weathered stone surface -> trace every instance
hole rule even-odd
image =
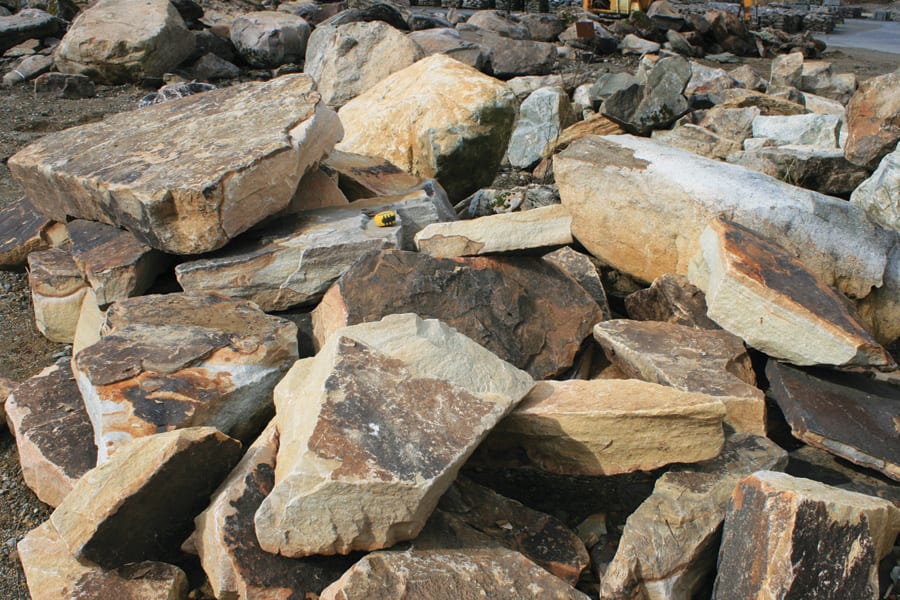
[[[562,372],[570,366],[582,341],[590,335],[590,326],[602,319],[602,312],[584,288],[556,268],[538,258],[516,257],[435,258],[416,252],[387,251],[365,255],[333,285],[313,313],[314,335],[319,347],[337,329],[346,325],[374,321],[395,312],[415,312],[424,318],[437,318],[479,343],[503,359],[527,371],[536,378],[548,378]]]
[[[791,428],[794,436],[808,444],[825,450],[861,466],[875,469],[900,482],[900,447],[897,443],[897,416],[900,412],[900,386],[872,380],[862,376],[823,371],[805,372],[771,360],[765,370],[770,383],[769,395],[776,400]]]
[[[97,450],[93,438],[93,430],[67,359],[63,359],[17,386],[6,401],[6,412],[11,431],[15,437],[24,480],[42,502],[54,507],[62,501],[79,478],[96,465]]]
[[[575,122],[575,115],[567,94],[561,87],[540,88],[528,96],[520,106],[518,119],[510,139],[507,154],[510,165],[520,169],[527,169],[539,161],[547,145],[554,142],[563,130]]]
[[[623,39],[621,43],[621,50],[623,54],[633,54],[640,55],[657,53],[660,49],[660,44],[652,41],[643,39],[633,34],[627,34]]]
[[[19,268],[25,265],[28,254],[35,251],[45,250],[49,248],[49,243],[43,234],[54,224],[48,218],[36,211],[31,203],[24,197],[16,201],[12,202],[0,209],[0,269],[12,269]]]
[[[656,142],[630,136],[606,136],[580,139],[554,158],[554,169],[563,204],[573,216],[573,234],[594,256],[634,277],[648,282],[665,273],[686,274],[688,263],[699,248],[699,238],[707,222],[721,213],[728,214],[730,219],[778,241],[828,285],[833,285],[851,298],[861,298],[883,284],[888,255],[896,237],[869,222],[862,210],[847,202],[788,185],[757,172],[703,158]],[[818,218],[819,214],[829,214],[828,221]]]
[[[657,481],[652,494],[628,518],[614,558],[602,579],[602,598],[612,600],[638,599],[655,600],[689,600],[707,575],[714,569],[720,530],[732,490],[740,479],[760,469],[784,469],[788,461],[786,452],[765,438],[746,433],[738,433],[728,439],[721,454],[711,460],[674,469],[666,473]]]
[[[849,132],[848,138],[844,148],[846,157],[853,163],[875,169],[883,156],[892,151],[900,140],[900,69],[892,73],[869,79],[862,84],[851,99],[847,107],[847,125]]]
[[[889,344],[900,338],[900,244],[895,244],[894,248],[889,255],[888,262],[884,277],[884,285],[880,288],[876,289],[868,296],[857,303],[859,313],[878,341],[884,344]]]
[[[339,578],[351,563],[346,559],[292,559],[263,551],[257,541],[254,526],[254,515],[260,504],[274,485],[275,460],[278,449],[278,433],[273,420],[263,433],[249,448],[242,459],[214,494],[209,507],[195,519],[196,529],[193,540],[215,597],[252,598],[256,600],[277,600],[320,593],[329,584]]]
[[[882,159],[874,173],[854,190],[849,199],[852,203],[862,208],[870,219],[885,228],[900,232],[900,143],[897,148]]]
[[[687,60],[679,56],[673,56],[658,60],[650,70],[645,84],[630,87],[615,93],[605,100],[600,110],[603,115],[618,123],[626,130],[633,133],[646,134],[652,130],[668,126],[688,111],[689,106],[684,91],[691,77],[691,66]]]
[[[574,532],[557,519],[549,515],[532,509],[461,476],[442,497],[435,511],[413,543],[417,550],[458,550],[505,547],[518,552],[574,587],[590,561],[585,545]]]
[[[677,127],[671,130],[657,130],[652,132],[652,138],[677,148],[703,156],[719,160],[723,160],[731,154],[741,150],[741,143],[737,140],[721,136],[703,127],[689,123]]]
[[[94,97],[96,93],[95,85],[88,76],[79,74],[45,73],[34,79],[34,92],[36,97],[53,97],[70,99],[89,98]]]
[[[760,109],[754,106],[743,108],[724,108],[718,105],[706,111],[700,125],[726,138],[741,142],[752,135],[752,124],[755,118],[760,115]]]
[[[690,463],[710,459],[718,454],[723,445],[722,420],[726,411],[718,399],[704,394],[687,392],[637,380],[540,381],[507,418],[500,422],[485,443],[490,447],[520,446],[534,464],[545,470],[559,474],[605,476],[644,470],[648,471],[676,462]]]
[[[801,115],[779,116],[758,116],[753,120],[752,129],[753,137],[773,139],[778,145],[808,145],[823,149],[834,149],[838,147],[838,136],[841,126],[841,119],[834,115],[811,114]]]
[[[417,44],[400,31],[381,21],[351,23],[337,26],[325,25],[317,27],[310,37],[304,71],[315,79],[323,100],[328,105],[337,108],[379,83],[391,74],[406,68],[423,58],[424,54]]]
[[[98,304],[102,306],[133,296],[139,295],[148,289],[168,263],[163,255],[142,243],[131,233],[106,224],[76,219],[66,225],[71,243],[72,258],[95,293]]]
[[[71,343],[74,336],[81,305],[88,287],[70,254],[63,250],[54,248],[49,250],[34,252],[28,255],[28,279],[31,292],[36,327],[46,337],[52,341],[63,343]]]
[[[521,40],[526,40],[530,38],[528,28],[518,22],[517,15],[515,18],[510,14],[504,14],[499,11],[481,10],[473,13],[466,23],[498,34],[504,37]]]
[[[462,39],[482,47],[488,57],[490,67],[489,72],[493,76],[504,80],[519,76],[549,74],[557,64],[557,53],[555,44],[535,41],[511,39],[483,29],[465,24],[456,26]]]
[[[194,49],[194,38],[174,6],[166,0],[148,0],[140,4],[123,0],[101,0],[79,14],[72,23],[55,52],[55,64],[61,72],[87,75],[99,83],[112,84],[136,82],[145,77],[157,77],[172,70],[188,57]]]
[[[467,458],[492,428],[533,386],[531,377],[439,321],[403,314],[341,329],[333,334],[314,358],[299,360],[275,389],[276,418],[280,439],[273,489],[256,512],[256,532],[262,549],[291,557],[379,549],[416,536]]]
[[[764,435],[766,418],[764,393],[755,386],[755,376],[750,359],[740,339],[725,331],[698,329],[671,323],[651,321],[612,320],[594,325],[594,338],[603,348],[609,360],[628,376],[690,392],[709,395],[720,399],[726,407],[726,422],[732,429]]]
[[[723,100],[722,92],[728,89],[741,86],[738,81],[723,69],[710,67],[691,61],[691,77],[684,92],[693,105],[704,105],[717,104]]]
[[[585,600],[589,597],[576,590],[558,578],[551,575],[517,552],[505,549],[483,549],[479,550],[413,550],[406,552],[380,552],[369,554],[352,567],[342,578],[328,587],[321,596],[321,600],[385,600],[403,597],[428,598],[454,597],[461,598],[485,596],[490,598],[505,599],[537,597],[549,600]]]
[[[593,35],[589,37],[584,37],[579,35],[577,22],[572,24],[564,31],[559,36],[559,41],[570,47],[580,50],[584,50],[592,52],[596,54],[609,54],[617,52],[619,47],[620,42],[619,37],[606,28],[600,23],[594,20],[586,21],[581,19],[580,23],[588,23],[593,30]]]
[[[169,600],[187,600],[190,585],[187,576],[176,566],[159,562],[146,561],[129,564],[115,570],[107,570],[74,557],[52,523],[48,521],[28,533],[16,546],[23,568],[32,600],[92,600],[104,598],[151,598]]]
[[[802,76],[804,61],[804,57],[802,52],[796,52],[788,54],[783,54],[775,57],[772,62],[770,73],[770,86],[787,86],[796,88],[800,88],[802,84]]]
[[[703,329],[720,329],[717,325],[706,316],[707,307],[704,294],[701,290],[689,282],[684,275],[664,274],[654,280],[651,286],[628,295],[625,299],[626,310],[629,318],[641,321],[659,321]]]
[[[378,227],[371,217],[354,208],[333,208],[299,213],[272,226],[252,231],[215,254],[199,260],[182,263],[176,267],[176,277],[184,290],[211,292],[252,301],[265,311],[283,310],[293,306],[318,302],[332,283],[348,270],[359,257],[367,252],[399,247],[402,242],[403,224],[401,218],[393,227]]]
[[[553,205],[525,211],[492,215],[475,219],[431,224],[416,234],[416,246],[419,251],[437,257],[471,256],[518,250],[535,249],[569,244],[573,242],[571,234],[571,218],[565,208],[560,205]]]
[[[335,150],[323,162],[324,167],[338,174],[340,188],[350,201],[379,196],[390,196],[401,195],[420,187],[428,180],[409,173],[399,168],[386,159]],[[454,210],[449,206],[448,215]]]
[[[42,10],[34,8],[25,8],[12,15],[6,16],[0,16],[0,56],[9,49],[29,39],[39,39],[55,35],[61,28],[63,24],[61,20]]]
[[[806,114],[806,108],[801,104],[775,96],[741,88],[733,88],[722,93],[723,101],[719,104],[723,109],[756,107],[760,110],[761,114],[773,116],[782,115],[782,116]]]
[[[230,28],[230,39],[243,59],[253,66],[261,68],[273,68],[284,64],[302,62],[306,54],[307,46],[311,31],[310,24],[303,18],[287,12],[277,11],[258,11],[244,14],[235,19]]]
[[[426,57],[437,53],[444,54],[460,62],[480,71],[484,71],[489,63],[489,54],[487,49],[477,44],[463,40],[458,31],[452,28],[446,27],[412,32],[408,35],[409,39],[416,43],[421,49]]]
[[[761,172],[787,183],[830,195],[847,196],[866,179],[869,173],[866,169],[853,164],[845,159],[842,149],[824,149],[807,145],[786,145],[775,147],[765,147],[735,153],[727,157],[728,162]]]
[[[833,598],[876,598],[878,594],[877,563],[889,552],[900,529],[900,509],[885,500],[842,490],[817,482],[770,471],[761,471],[742,480],[735,489],[729,504],[724,526],[713,599],[762,596],[776,598],[800,597]]]
[[[94,427],[100,464],[137,438],[175,429],[203,425],[213,426],[235,437],[245,439],[260,430],[271,414],[273,387],[298,356],[296,326],[287,320],[265,314],[251,303],[210,294],[190,293],[142,296],[116,303],[107,311],[100,341],[80,351],[73,361],[73,369]]]
[[[142,438],[125,447],[108,461],[87,472],[76,484],[72,491],[51,515],[50,520],[74,557],[96,563],[106,568],[116,568],[131,562],[162,559],[171,554],[189,534],[193,518],[208,504],[210,495],[240,458],[240,443],[211,427],[193,427]]]
[[[18,384],[18,383],[4,377],[0,377],[0,429],[8,425],[7,421],[7,417],[5,409],[5,403]]]
[[[346,133],[337,149],[384,158],[404,170],[418,176],[438,179],[453,203],[492,181],[506,149],[515,113],[515,97],[504,84],[446,56],[437,54],[424,59],[392,75],[342,107],[339,114]]]
[[[611,312],[599,270],[589,256],[573,249],[569,245],[544,255],[543,260],[551,263],[577,281],[591,296],[601,309],[602,320],[607,320],[611,318]]]
[[[147,107],[139,111],[113,115],[103,121],[44,136],[8,160],[11,173],[40,211],[61,223],[71,216],[113,224],[126,228],[151,247],[176,254],[194,254],[222,247],[227,241],[288,204],[302,175],[329,150],[340,135],[340,123],[333,112],[322,104],[309,76],[289,75],[267,82],[238,85]]]
[[[733,222],[717,219],[712,221],[701,236],[699,253],[689,268],[689,279],[706,293],[709,317],[725,329],[740,337],[751,346],[773,357],[800,365],[860,365],[886,367],[896,366],[892,358],[873,338],[841,295],[823,283],[811,270],[776,244]]]
[[[83,349],[99,341],[101,337],[101,331],[103,323],[105,319],[105,310],[102,310],[96,300],[96,296],[92,290],[88,289],[83,298],[78,316],[73,340],[72,341],[72,355],[75,356]]]
[[[315,209],[338,207],[344,207],[350,202],[338,185],[338,175],[321,165],[309,171],[301,178],[290,204],[281,212],[271,218],[273,220],[279,220],[286,215]]]
[[[544,156],[548,157],[561,151],[568,147],[573,142],[584,137],[592,135],[612,135],[623,134],[624,130],[616,123],[602,115],[597,114],[578,122],[566,128],[554,142],[546,146],[544,152]]]

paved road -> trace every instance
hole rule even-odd
[[[860,48],[896,54],[900,54],[900,22],[884,22],[869,20],[847,19],[843,24],[838,24],[832,34],[816,36],[824,40],[829,47],[837,47]]]

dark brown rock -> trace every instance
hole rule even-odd
[[[34,92],[36,96],[41,97],[49,96],[70,99],[89,98],[94,97],[96,92],[94,83],[88,76],[79,74],[45,73],[36,78],[34,82]]]
[[[862,375],[823,370],[803,371],[770,359],[765,372],[770,384],[769,395],[775,399],[791,427],[794,436],[810,445],[820,448],[859,465],[878,470],[895,480],[900,481],[900,444],[897,439],[900,425],[900,386],[873,380]]]
[[[527,371],[535,378],[549,378],[570,367],[581,343],[590,333],[590,326],[604,318],[601,309],[583,287],[548,263],[538,258],[520,257],[511,258],[487,257],[443,259],[406,251],[384,251],[365,255],[330,289],[313,313],[315,337],[320,347],[331,332],[342,326],[377,320],[389,313],[415,312],[424,318],[437,318],[489,349],[503,359]]]
[[[0,211],[0,269],[16,269],[24,266],[28,253],[49,248],[48,240],[44,236],[44,232],[53,225],[52,221],[35,210],[32,204],[24,197],[3,207]]]
[[[384,159],[335,150],[322,163],[324,167],[337,173],[339,186],[349,201],[378,196],[390,196],[404,193],[422,184],[425,180],[406,172]]]
[[[654,280],[650,287],[628,295],[624,301],[629,318],[642,321],[658,321],[710,330],[721,329],[706,316],[707,307],[704,293],[697,287],[690,283],[684,275],[672,274],[665,274]]]
[[[457,28],[462,40],[481,46],[489,57],[490,73],[499,79],[506,80],[517,76],[549,74],[557,63],[556,47],[552,44],[536,41],[511,39],[475,26],[463,25]]]
[[[577,281],[591,296],[602,310],[602,320],[609,320],[612,316],[602,281],[599,269],[589,256],[574,250],[569,245],[542,256],[544,260],[548,261]]]

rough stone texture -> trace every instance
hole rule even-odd
[[[724,526],[713,598],[720,600],[751,597],[878,598],[877,563],[889,552],[900,529],[900,510],[888,501],[836,488],[817,482],[770,471],[761,471],[742,480],[735,489],[729,504]]]
[[[787,453],[765,438],[746,433],[738,433],[728,439],[722,453],[711,460],[675,469],[662,475],[656,483],[652,494],[628,517],[617,551],[602,580],[602,598],[612,600],[689,600],[714,566],[721,527],[732,490],[740,479],[760,469],[784,469],[788,462]]]
[[[109,460],[86,473],[49,518],[74,557],[95,563],[106,568],[116,568],[131,562],[163,559],[173,553],[189,533],[193,518],[208,504],[210,495],[240,458],[240,443],[211,427],[194,427],[164,433],[135,440]]]
[[[425,56],[416,43],[400,31],[381,21],[351,23],[337,26],[325,25],[316,28],[311,36],[303,70],[315,79],[323,101],[330,106],[337,108],[379,83],[390,75],[408,67]]]
[[[70,254],[63,250],[55,248],[28,254],[28,279],[31,292],[36,327],[46,337],[52,341],[63,343],[71,343],[74,337],[80,308],[88,287]]]
[[[634,85],[615,93],[605,100],[600,110],[603,115],[618,123],[627,131],[639,134],[648,134],[651,130],[665,127],[673,123],[688,111],[689,107],[684,91],[691,77],[691,66],[687,60],[679,56],[673,56],[658,60],[651,69],[644,85]]]
[[[783,54],[775,57],[772,62],[770,73],[770,86],[787,86],[800,89],[802,85],[802,77],[804,61],[804,57],[802,52],[795,52],[788,54]]]
[[[656,140],[692,153],[718,160],[723,160],[731,154],[741,150],[741,143],[737,140],[721,136],[703,127],[689,123],[677,127],[671,130],[659,130],[653,131],[651,137]]]
[[[290,321],[263,313],[251,303],[202,292],[143,296],[116,303],[107,311],[100,341],[80,351],[73,361],[73,369],[94,427],[100,463],[137,438],[175,429],[201,425],[213,426],[235,437],[245,439],[260,430],[271,415],[273,387],[298,356],[296,326]]]
[[[812,113],[803,115],[779,116],[759,116],[754,119],[752,125],[752,133],[753,137],[773,139],[778,145],[808,145],[823,149],[838,149],[838,137],[841,126],[841,119],[834,115],[821,115]]]
[[[198,260],[182,263],[176,267],[176,275],[179,283],[185,291],[213,292],[254,302],[264,311],[283,310],[297,305],[317,303],[332,283],[348,270],[359,257],[369,251],[399,247],[402,241],[403,225],[401,219],[393,227],[377,227],[371,217],[354,208],[337,208],[303,212],[268,227],[254,230],[215,254]]]
[[[555,44],[535,41],[511,39],[483,29],[465,24],[456,27],[463,40],[480,46],[487,55],[489,63],[489,73],[498,78],[504,80],[519,76],[534,75],[545,75],[551,73],[557,62],[557,53]]]
[[[861,183],[851,194],[850,201],[864,210],[869,218],[883,227],[900,232],[900,143],[896,149],[885,156],[871,177]]]
[[[96,96],[96,87],[87,75],[57,73],[45,73],[34,79],[34,90],[35,96],[41,98],[52,97],[69,99],[90,98]]]
[[[12,202],[0,209],[0,269],[16,269],[24,266],[29,253],[49,249],[49,243],[44,234],[54,224],[48,218],[36,211],[31,203],[24,197],[16,201]]]
[[[723,69],[719,68],[708,67],[696,62],[691,61],[691,77],[685,90],[685,94],[690,100],[692,105],[697,104],[707,105],[722,102],[722,91],[740,86],[738,81]]]
[[[284,64],[302,62],[307,52],[307,43],[310,38],[311,28],[309,23],[301,17],[283,11],[260,11],[243,14],[237,17],[233,22],[230,29],[230,38],[241,57],[252,66],[260,68],[273,68]]]
[[[724,100],[718,105],[725,109],[757,107],[763,115],[778,116],[799,115],[806,114],[807,110],[803,105],[783,98],[747,89],[733,88],[722,93]]]
[[[0,377],[0,429],[8,425],[6,412],[5,409],[5,403],[10,395],[18,385],[18,383],[4,377]]]
[[[265,497],[273,489],[275,462],[278,446],[278,433],[273,420],[263,433],[249,448],[240,462],[213,495],[210,506],[195,519],[196,530],[192,539],[200,556],[203,567],[216,598],[251,598],[255,600],[278,600],[320,593],[329,584],[337,579],[353,562],[346,559],[292,559],[263,551],[257,541],[254,526],[254,514]]]
[[[97,600],[103,598],[137,599],[184,600],[188,599],[189,583],[183,571],[174,565],[148,561],[133,563],[114,570],[106,570],[74,557],[52,523],[48,521],[28,533],[16,546],[23,568],[32,600]]]
[[[641,321],[658,321],[702,329],[720,329],[717,325],[705,315],[707,310],[705,296],[701,290],[689,282],[684,275],[664,274],[654,280],[650,287],[630,294],[625,299],[625,307],[629,318]]]
[[[452,28],[445,27],[412,32],[407,36],[418,45],[426,56],[440,53],[448,56],[479,71],[484,71],[489,63],[489,54],[487,49],[477,44],[463,40],[458,31]]]
[[[596,114],[584,120],[579,121],[563,130],[555,142],[546,146],[544,153],[545,158],[551,156],[563,150],[575,141],[584,137],[595,135],[615,135],[624,133],[624,131],[619,125],[602,115]]]
[[[875,469],[900,482],[900,446],[897,442],[897,417],[900,413],[900,386],[876,381],[857,375],[823,371],[807,372],[770,360],[766,368],[766,374],[770,384],[769,395],[775,399],[785,416],[794,436],[808,444],[825,450],[861,466]]]
[[[10,430],[15,437],[24,480],[42,502],[54,507],[60,504],[79,478],[96,465],[97,450],[93,438],[93,430],[71,370],[68,359],[63,359],[16,387],[9,396],[5,404]]]
[[[735,430],[765,435],[766,416],[764,394],[755,385],[755,376],[750,359],[740,339],[725,331],[699,329],[676,324],[651,321],[612,320],[594,325],[594,338],[603,348],[609,360],[628,376],[690,392],[706,394],[720,399],[726,407],[726,423]]]
[[[492,215],[474,219],[432,224],[421,230],[415,237],[417,250],[436,257],[470,256],[542,248],[570,244],[574,241],[571,235],[571,218],[565,208],[560,205],[552,205],[525,211]]]
[[[313,314],[314,335],[318,347],[339,327],[377,320],[388,314],[399,312],[415,312],[424,318],[437,318],[463,333],[503,359],[539,378],[547,378],[562,373],[570,366],[582,341],[590,335],[590,328],[602,318],[602,311],[584,288],[553,266],[538,258],[514,257],[435,258],[416,252],[387,251],[365,255],[333,285]]]
[[[896,367],[892,358],[874,339],[861,323],[845,298],[822,282],[811,270],[776,244],[733,222],[717,219],[713,220],[701,236],[699,253],[689,268],[689,279],[706,293],[709,317],[725,329],[740,337],[751,346],[773,357],[800,365],[852,365]]]
[[[276,421],[280,437],[273,488],[256,513],[256,532],[262,549],[291,557],[379,549],[416,536],[467,458],[492,428],[533,386],[532,378],[438,320],[423,320],[413,314],[402,314],[337,330],[315,357],[298,361],[275,389]]]
[[[106,224],[76,219],[66,225],[71,243],[72,258],[95,293],[98,304],[104,306],[116,301],[141,294],[150,287],[158,275],[165,269],[168,261],[157,251],[142,243],[131,233]]]
[[[658,52],[660,48],[660,44],[652,41],[643,39],[633,34],[628,33],[623,39],[621,45],[621,50],[623,54],[637,54],[635,55],[652,54]]]
[[[574,250],[569,245],[544,255],[543,260],[549,262],[574,279],[588,292],[601,309],[602,317],[604,321],[611,318],[611,311],[598,267],[587,255]]]
[[[494,32],[504,37],[514,39],[525,40],[530,38],[528,28],[518,22],[517,15],[514,17],[508,14],[504,14],[499,11],[481,10],[473,13],[466,23],[480,28]]]
[[[302,175],[340,138],[341,126],[334,112],[321,104],[312,79],[303,75],[289,75],[266,82],[238,85],[111,116],[102,121],[44,136],[8,160],[11,173],[40,211],[61,223],[71,216],[113,224],[126,228],[151,247],[176,254],[190,254],[211,251],[288,204]]]
[[[320,600],[385,600],[401,598],[470,598],[484,597],[501,600],[510,600],[524,598],[540,598],[550,600],[587,600],[588,596],[576,590],[560,579],[548,573],[517,552],[505,549],[482,549],[478,550],[413,550],[406,552],[377,552],[366,556],[323,592]]]
[[[324,208],[344,207],[350,202],[338,185],[338,178],[337,174],[320,165],[319,167],[308,171],[301,179],[288,207],[270,219],[276,221],[289,214]]]
[[[735,153],[727,157],[728,162],[761,172],[787,183],[830,195],[847,196],[869,176],[868,170],[848,162],[839,148],[823,149],[807,145],[787,145],[775,147],[767,147]]]
[[[847,125],[849,133],[844,149],[846,157],[853,163],[875,169],[883,156],[892,151],[900,140],[900,69],[892,73],[869,79],[862,84],[851,99],[847,107]]]
[[[521,104],[517,121],[509,142],[507,156],[511,165],[520,169],[528,169],[540,160],[547,145],[555,142],[563,130],[575,122],[575,116],[567,94],[561,87],[540,88],[528,96]]]
[[[515,97],[504,84],[444,55],[433,55],[392,75],[342,107],[339,114],[346,133],[337,149],[384,158],[400,168],[417,176],[437,179],[454,202],[492,181],[506,149],[515,113]]]
[[[101,0],[79,14],[72,23],[55,52],[55,65],[61,72],[87,75],[99,83],[110,84],[137,82],[146,77],[158,77],[176,67],[194,51],[194,35],[188,30],[174,5],[166,0],[147,0],[138,4],[127,0]]]
[[[74,337],[72,341],[72,355],[75,356],[83,349],[99,341],[101,337],[101,330],[105,317],[105,310],[101,310],[96,300],[96,296],[92,290],[88,289],[84,296],[78,316]]]
[[[851,298],[864,298],[874,287],[883,286],[890,295],[892,283],[885,277],[889,254],[897,236],[873,225],[861,209],[844,201],[797,188],[756,172],[689,154],[650,140],[627,136],[583,138],[554,158],[554,170],[562,201],[573,216],[573,234],[592,254],[625,273],[648,282],[665,273],[686,274],[688,264],[699,249],[699,237],[709,220],[724,212],[730,219],[774,240],[799,259],[827,285],[832,285]],[[883,321],[892,322],[893,318],[888,311],[879,313]],[[817,217],[827,213],[827,221]]]
[[[325,168],[338,174],[339,186],[350,201],[381,196],[392,196],[401,195],[421,187],[430,180],[410,174],[385,159],[335,150],[322,162]],[[448,217],[455,214],[451,206],[447,208]]]
[[[639,471],[648,471],[676,462],[691,463],[709,459],[719,454],[723,443],[722,420],[726,411],[718,399],[704,394],[685,392],[655,384],[634,380],[540,381],[507,418],[500,422],[486,442],[489,448],[522,447],[532,463],[549,472],[572,475],[606,476]]]
[[[724,108],[718,105],[706,111],[700,125],[721,136],[741,142],[752,135],[752,122],[761,114],[760,109],[754,106],[742,108]]]
[[[25,8],[12,15],[6,16],[0,16],[0,56],[9,49],[29,39],[38,39],[54,36],[61,28],[63,21],[44,11],[36,8]]]
[[[460,476],[441,499],[435,511],[413,543],[417,550],[460,550],[505,547],[518,552],[574,587],[590,561],[585,545],[574,532],[557,519],[505,497],[464,477]]]

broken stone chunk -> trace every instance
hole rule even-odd
[[[718,560],[718,572],[713,593],[715,600],[763,596],[774,598],[804,597],[827,598],[876,598],[878,589],[877,564],[889,552],[900,529],[900,510],[888,501],[771,471],[761,471],[742,480],[735,489],[729,502]]]
[[[650,287],[630,294],[624,299],[629,318],[641,321],[657,321],[698,328],[714,330],[720,327],[706,316],[707,308],[705,296],[701,290],[689,282],[686,276],[674,274],[664,274],[655,279]]]
[[[599,270],[589,256],[566,246],[544,255],[543,259],[549,262],[574,279],[589,293],[601,309],[603,321],[611,318],[611,312]]]
[[[123,449],[108,461],[85,474],[49,518],[73,556],[109,568],[116,568],[131,562],[163,559],[173,553],[190,532],[192,520],[208,503],[210,495],[240,458],[240,443],[211,427],[198,427],[177,430],[139,439]]]
[[[35,251],[46,250],[50,246],[44,234],[54,224],[48,218],[36,211],[31,203],[24,197],[16,201],[12,202],[0,209],[0,269],[14,269],[24,266],[28,255]]]
[[[28,279],[31,292],[36,327],[46,337],[52,341],[63,343],[71,343],[74,337],[79,313],[85,294],[89,288],[76,264],[69,253],[63,250],[54,248],[46,251],[34,252],[28,255]]]
[[[416,536],[463,464],[491,429],[533,386],[532,378],[440,321],[405,313],[335,331],[315,357],[298,361],[276,388],[276,420],[280,436],[273,489],[256,512],[256,531],[261,547],[267,551],[294,557],[384,548]]]
[[[54,507],[60,504],[80,477],[96,465],[97,452],[90,421],[67,359],[63,359],[16,387],[6,401],[7,417],[16,442],[24,480],[42,502]]]
[[[136,438],[184,427],[210,425],[241,439],[255,435],[270,418],[272,407],[271,390],[298,355],[296,325],[284,319],[267,315],[250,303],[201,292],[137,297],[113,304],[107,312],[100,341],[80,351],[73,360],[73,369],[95,431],[99,463]]]

